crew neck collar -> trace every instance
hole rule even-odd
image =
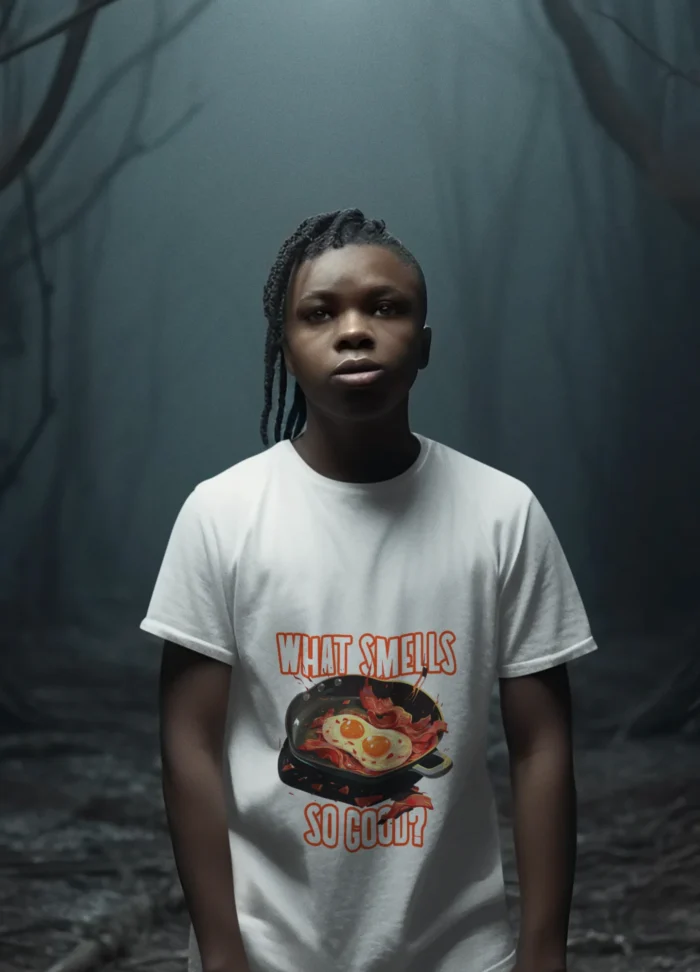
[[[312,468],[299,454],[293,444],[292,440],[284,440],[280,444],[299,472],[315,483],[328,489],[347,494],[358,495],[375,495],[390,492],[404,485],[417,477],[426,462],[432,444],[430,440],[416,433],[412,433],[420,444],[420,451],[416,459],[403,473],[389,479],[377,482],[361,483],[346,482],[333,479],[323,475]]]

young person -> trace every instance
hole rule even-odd
[[[174,851],[193,928],[191,967],[218,972],[555,972],[564,969],[575,852],[575,797],[566,663],[596,648],[572,575],[548,519],[529,489],[518,481],[409,429],[408,398],[418,372],[428,365],[431,341],[424,276],[415,258],[378,222],[350,209],[306,219],[281,248],[263,293],[267,330],[262,438],[265,445],[277,378],[275,445],[195,487],[177,516],[143,628],[164,640],[161,681],[163,786]],[[511,763],[521,914],[517,951],[508,922],[495,805],[485,763],[489,704],[497,678]],[[292,407],[285,421],[287,375],[295,380]]]

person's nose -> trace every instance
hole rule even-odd
[[[349,349],[372,349],[375,345],[374,333],[366,316],[358,311],[348,311],[340,318],[335,342],[337,352]]]

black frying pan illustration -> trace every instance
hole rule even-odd
[[[408,772],[435,779],[448,773],[452,766],[452,760],[436,748],[444,733],[437,733],[435,747],[423,755],[402,765],[372,777],[337,767],[314,753],[299,748],[307,738],[314,720],[332,708],[339,714],[344,707],[343,703],[350,699],[350,708],[362,708],[359,692],[368,682],[377,698],[390,698],[393,704],[402,707],[411,714],[414,723],[428,715],[433,721],[444,719],[439,705],[421,689],[417,691],[411,683],[396,681],[388,682],[359,675],[347,675],[331,678],[315,685],[292,699],[286,714],[285,727],[291,753],[296,760],[320,770],[329,777],[342,782],[384,785],[389,779],[393,784],[403,774]]]

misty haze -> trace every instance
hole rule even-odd
[[[175,518],[195,485],[261,450],[265,330],[261,292],[281,241],[310,214],[354,207],[380,219],[416,254],[426,274],[434,349],[412,395],[413,428],[527,483],[546,510],[560,538],[589,614],[599,651],[573,666],[580,852],[569,943],[572,972],[700,972],[700,380],[700,3],[696,0],[202,0],[0,0],[0,972],[82,972],[89,969],[185,972],[188,923],[165,820],[158,735],[158,643],[139,629]],[[507,758],[494,696],[490,764],[498,800],[508,902],[517,923],[518,906]]]

